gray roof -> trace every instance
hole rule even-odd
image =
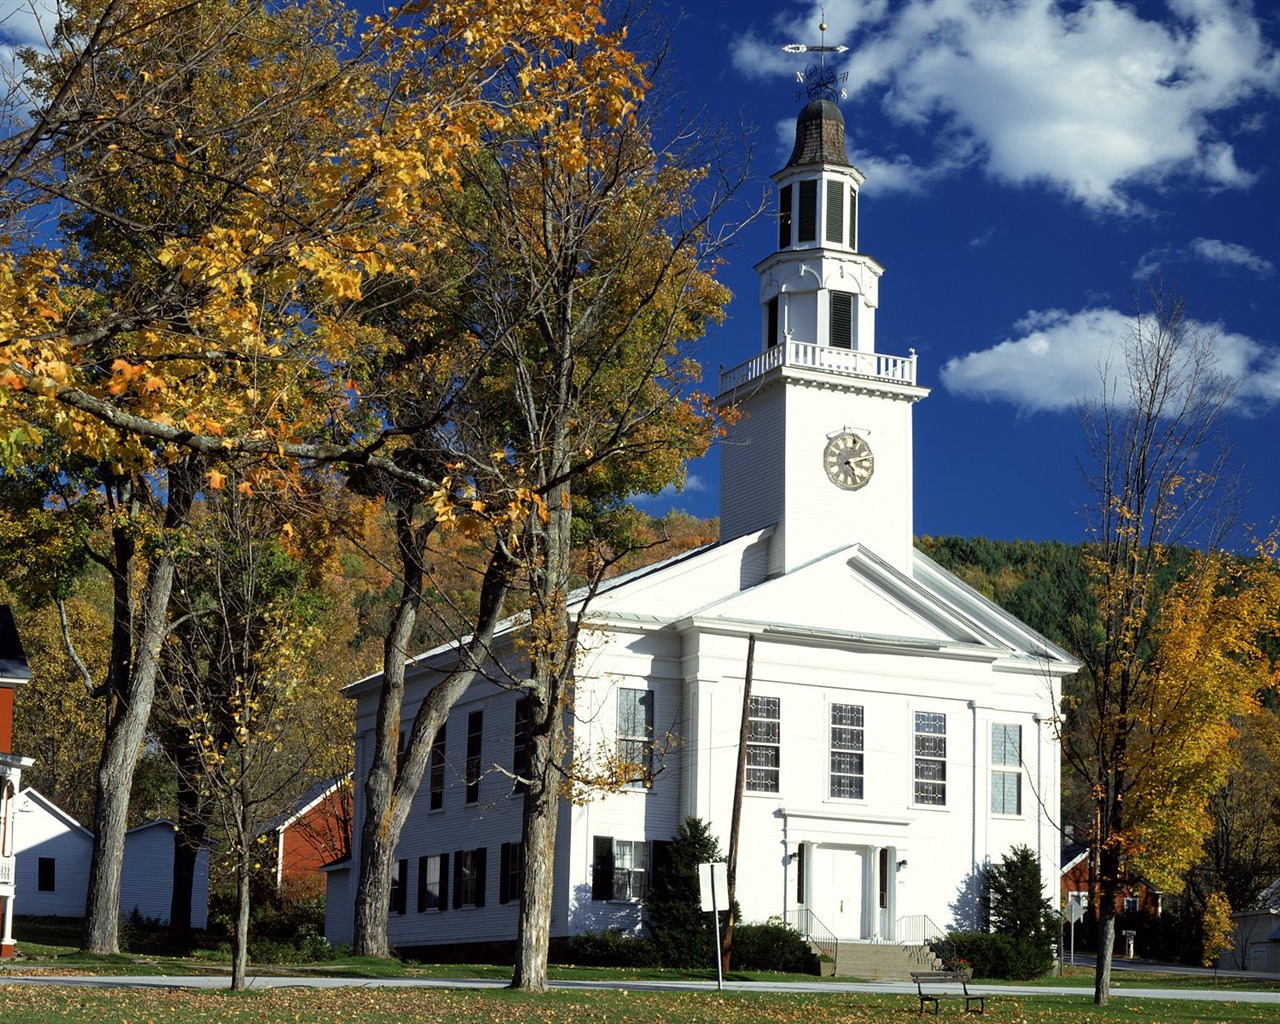
[[[0,604],[0,678],[24,681],[31,679],[31,675],[26,656],[22,646],[10,606]]]

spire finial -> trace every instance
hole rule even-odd
[[[797,99],[805,92],[810,100],[828,100],[834,102],[847,96],[843,83],[847,81],[848,71],[839,73],[825,65],[825,54],[829,52],[839,54],[847,51],[848,47],[843,45],[829,46],[825,44],[825,33],[828,27],[825,21],[825,10],[824,6],[819,27],[821,43],[816,46],[797,43],[784,45],[782,49],[789,53],[818,53],[818,63],[808,65],[803,72],[796,71],[796,81],[805,88],[797,91]],[[840,87],[837,95],[837,83]]]

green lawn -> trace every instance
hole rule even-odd
[[[362,1024],[720,1024],[861,1024],[917,1019],[918,1002],[912,997],[735,993],[556,992],[539,998],[503,991],[396,990],[362,987],[337,990],[291,989],[244,993],[147,990],[125,990],[0,986],[0,1019],[7,1024],[55,1024],[92,1021],[151,1024],[324,1024],[352,1020]],[[1098,1009],[1084,996],[992,997],[983,1022],[1015,1024],[1101,1024],[1122,1021],[1132,1024],[1203,1024],[1274,1021],[1277,1007],[1233,1003],[1213,1004],[1173,1001],[1134,1001],[1116,998],[1108,1008]],[[963,1018],[962,1010],[945,1002],[942,1017]]]

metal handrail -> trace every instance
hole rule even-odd
[[[927,914],[903,916],[896,922],[896,934],[904,946],[928,946],[941,958],[948,969],[952,970],[957,969],[958,953],[956,945],[948,936],[947,931],[936,924]]]
[[[798,908],[788,912],[788,922],[809,941],[815,945],[823,955],[834,961],[837,953],[838,941],[836,937],[817,917],[812,911],[806,908]]]

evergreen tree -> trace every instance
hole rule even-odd
[[[651,937],[663,965],[673,967],[696,967],[714,965],[716,946],[713,915],[700,909],[698,864],[723,861],[724,857],[717,841],[704,821],[690,816],[683,822],[673,841],[655,852],[650,889],[646,899]]]
[[[987,870],[987,885],[990,902],[990,918],[992,930],[1014,940],[1014,978],[1036,977],[1048,971],[1052,964],[1052,946],[1058,931],[1054,909],[1044,895],[1040,863],[1032,849],[1022,845],[1014,847],[996,864]]]

